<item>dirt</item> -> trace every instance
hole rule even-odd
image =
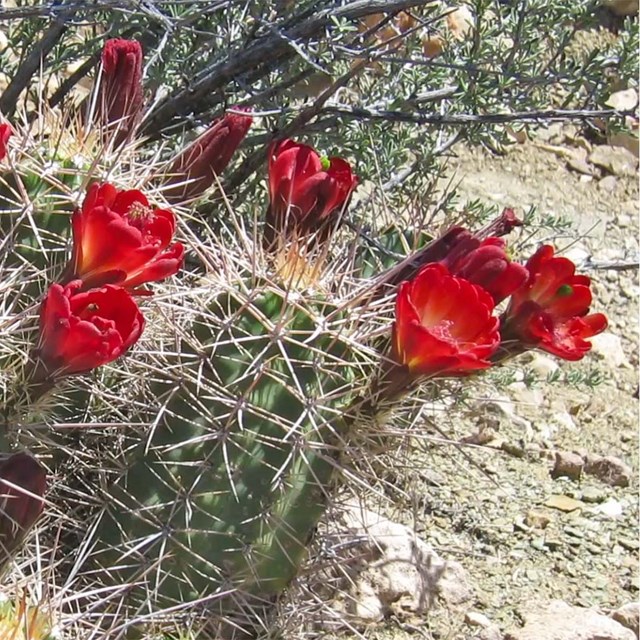
[[[480,637],[480,627],[465,624],[465,613],[480,612],[503,631],[520,625],[523,614],[554,598],[576,605],[598,608],[606,612],[638,599],[638,291],[638,191],[636,177],[590,177],[568,170],[562,156],[528,143],[512,147],[502,158],[477,150],[458,150],[449,165],[459,180],[460,203],[478,199],[486,203],[514,207],[520,214],[536,206],[535,223],[514,235],[517,257],[527,258],[541,240],[550,242],[576,260],[593,280],[594,310],[607,313],[611,338],[581,362],[556,362],[549,356],[526,356],[480,379],[457,405],[460,411],[434,410],[431,420],[437,427],[432,440],[412,448],[411,458],[418,468],[393,498],[396,507],[388,510],[390,517],[409,525],[442,556],[462,563],[476,592],[473,600],[457,608],[438,606],[422,616],[399,617],[361,631],[364,637],[386,639],[417,638],[457,640]],[[602,479],[583,473],[580,478],[551,478],[556,451],[618,457],[633,469],[629,487],[611,487]],[[551,230],[536,223],[568,219],[573,228]],[[554,508],[554,495],[575,508],[569,512]]]

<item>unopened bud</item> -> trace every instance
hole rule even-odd
[[[207,189],[215,183],[216,177],[222,174],[240,144],[245,137],[252,123],[252,116],[244,113],[227,113],[211,125],[209,129],[178,155],[170,165],[168,183],[170,187],[163,192],[169,202],[177,202],[199,197]]]

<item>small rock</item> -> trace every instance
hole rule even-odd
[[[563,544],[562,540],[558,538],[547,538],[545,541],[545,545],[552,551],[556,551],[561,548],[562,548]]]
[[[536,132],[536,139],[537,139],[543,142],[547,142],[562,141],[564,138],[563,127],[563,123],[559,122],[554,122],[548,126],[539,128],[541,129]]]
[[[618,227],[623,228],[627,228],[631,225],[632,221],[632,217],[626,214],[619,214],[621,215],[617,216],[615,220]]]
[[[610,486],[625,487],[629,486],[632,475],[632,469],[620,459],[614,456],[589,456],[585,461],[584,472],[594,476]]]
[[[603,491],[598,489],[594,487],[585,487],[582,491],[582,501],[586,503],[601,503],[606,499],[606,495]]]
[[[554,413],[550,416],[552,423],[553,423],[562,428],[571,431],[575,431],[577,427],[575,422],[570,414],[566,411],[559,411]]]
[[[606,176],[599,180],[598,185],[603,191],[611,192],[614,191],[617,185],[617,177],[610,175]]]
[[[573,538],[580,539],[584,538],[584,532],[579,529],[575,527],[569,526],[565,526],[563,530],[569,536]]]
[[[476,611],[470,611],[465,614],[465,622],[470,626],[475,626],[479,627],[484,628],[490,627],[492,624],[488,617],[481,613]]]
[[[613,498],[610,498],[604,502],[593,509],[595,512],[606,516],[612,519],[617,519],[621,516],[623,512],[623,508],[622,504]]]
[[[567,258],[576,264],[576,266],[580,267],[584,264],[589,262],[591,258],[591,251],[587,250],[589,249],[583,245],[579,244],[575,244],[563,252],[563,256]]]
[[[626,628],[634,632],[637,638],[640,638],[640,603],[636,602],[632,602],[621,607],[611,613],[612,618]]]
[[[599,174],[596,168],[587,161],[587,151],[581,148],[579,149],[573,149],[571,153],[566,158],[567,166],[579,173],[589,176],[593,176]]]
[[[605,103],[605,105],[609,106],[614,109],[621,111],[629,111],[635,108],[638,104],[638,92],[634,89],[626,89],[624,90],[616,91],[609,97]],[[635,3],[637,8],[638,3],[637,0]]]
[[[558,363],[555,360],[537,352],[533,352],[533,356],[527,364],[527,366],[543,380],[554,374],[558,371],[559,367]],[[585,252],[583,260],[588,257],[588,253]]]
[[[575,453],[563,451],[558,451],[555,455],[555,463],[553,468],[551,471],[551,478],[556,479],[562,477],[567,477],[573,480],[579,480],[582,474],[584,465],[584,461],[582,457]]]
[[[525,457],[526,453],[525,449],[521,446],[517,444],[504,441],[500,444],[500,449],[506,453],[514,457],[521,459]]]
[[[497,625],[492,625],[487,628],[482,630],[478,636],[478,640],[504,640],[501,632]]]
[[[618,538],[618,543],[624,548],[629,551],[637,551],[640,547],[640,543],[637,539],[623,538]]]
[[[512,395],[515,402],[526,406],[535,407],[539,407],[544,404],[544,395],[541,389],[528,387],[524,382],[515,382],[508,385],[508,388]]]
[[[506,633],[505,640],[636,640],[634,633],[616,621],[592,609],[571,606],[564,602],[555,600],[551,602],[541,610],[524,613],[525,623],[524,627]]]
[[[584,504],[580,501],[576,500],[565,495],[552,495],[545,501],[544,506],[566,512],[571,512],[584,507]]]
[[[545,529],[551,521],[551,517],[543,513],[534,510],[530,510],[526,515],[524,522],[528,527],[538,529]]]
[[[626,149],[609,145],[597,145],[593,150],[588,158],[591,163],[604,169],[610,173],[617,176],[635,176],[638,162],[637,158],[630,152]]]
[[[622,366],[629,366],[627,358],[623,350],[620,337],[608,332],[604,332],[591,338],[592,352],[603,360],[605,363],[613,368],[618,368]]]
[[[638,121],[628,117],[625,120],[629,130],[616,131],[611,133],[607,136],[607,141],[610,145],[623,148],[627,150],[637,158],[640,156],[640,139],[638,135]]]

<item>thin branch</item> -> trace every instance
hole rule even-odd
[[[595,118],[606,118],[632,116],[635,110],[568,110],[554,109],[507,113],[483,114],[469,114],[411,113],[399,111],[379,110],[358,107],[336,106],[329,105],[323,108],[322,112],[328,114],[334,114],[345,118],[410,123],[421,125],[432,124],[438,125],[461,126],[476,124],[496,124],[529,121],[548,121],[587,120]]]
[[[142,11],[140,12],[154,13],[155,5],[170,7],[180,4],[174,0],[165,1],[157,0],[152,4],[140,0],[136,1],[128,0],[93,0],[90,4],[84,0],[80,0],[63,4],[58,0],[53,0],[48,3],[30,6],[7,8],[0,8],[0,22],[30,18],[50,18],[54,19],[60,14],[70,12],[96,13],[108,10],[121,10],[129,12]],[[219,5],[227,4],[228,0],[219,0],[215,3],[208,0],[191,0],[191,5],[203,4],[202,11],[209,12],[213,7],[214,11]]]
[[[66,23],[66,17],[74,11],[70,3],[63,3],[60,9],[60,14],[38,42],[34,46],[32,50],[22,63],[11,81],[0,98],[0,111],[6,116],[11,116],[14,112],[20,95],[40,68],[43,60],[59,41],[68,27]]]
[[[263,75],[276,64],[281,65],[283,60],[295,58],[300,43],[335,26],[335,20],[344,19],[354,20],[374,13],[399,11],[410,7],[427,4],[432,0],[356,0],[341,7],[333,7],[321,10],[302,21],[288,21],[292,26],[286,30],[282,27],[278,33],[276,25],[265,35],[243,49],[230,51],[224,59],[214,63],[197,76],[191,85],[159,104],[146,120],[143,131],[145,135],[156,136],[162,130],[167,128],[176,116],[189,113],[198,114],[211,107],[218,99],[217,95],[229,82],[238,80],[242,75],[253,72],[254,80],[258,69],[257,77]],[[296,48],[290,43],[296,43]]]
[[[80,80],[90,73],[100,60],[101,52],[97,51],[81,65],[68,77],[62,82],[58,88],[52,95],[49,100],[49,107],[55,107],[64,99]]]

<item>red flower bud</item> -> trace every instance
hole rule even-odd
[[[425,267],[412,281],[401,283],[396,300],[396,317],[392,335],[393,361],[406,367],[411,377],[424,376],[463,375],[492,365],[487,359],[498,347],[500,340],[498,329],[499,321],[492,314],[495,305],[490,295],[480,287],[462,278],[451,275],[442,264],[432,264]]]
[[[527,270],[521,265],[510,260],[506,252],[506,244],[501,238],[489,237],[484,239],[460,226],[454,226],[443,235],[431,242],[407,260],[388,271],[381,279],[381,285],[397,287],[400,282],[413,279],[421,268],[429,264],[440,263],[447,267],[450,273],[483,287],[493,298],[496,305],[521,286],[527,278]],[[506,210],[500,218],[492,223],[493,227],[504,218]]]
[[[100,122],[114,135],[114,145],[118,146],[127,139],[137,123],[143,106],[142,65],[143,55],[140,43],[134,40],[112,39],[105,43],[102,54],[102,74],[97,101],[97,108]]]
[[[250,128],[253,118],[249,114],[227,113],[211,125],[208,130],[199,137],[175,158],[169,170],[168,184],[173,186],[164,191],[165,197],[172,202],[196,198],[216,182],[216,177],[221,175]]]
[[[4,557],[8,556],[18,545],[43,511],[44,505],[43,497],[46,490],[46,474],[42,466],[32,457],[25,453],[17,453],[0,463],[0,548]]]
[[[170,244],[175,231],[175,219],[172,211],[152,208],[144,195],[138,190],[118,191],[112,184],[92,184],[81,208],[75,211],[72,218],[73,240],[73,254],[62,280],[62,284],[78,279],[82,280],[86,289],[107,284],[117,284],[128,289],[133,289],[145,283],[163,279],[176,273],[182,264],[184,249],[181,243]]]
[[[139,339],[144,327],[144,319],[133,298],[124,289],[110,285],[82,292],[83,282],[78,280],[64,286],[52,284],[41,306],[40,315],[40,333],[38,345],[35,352],[38,366],[44,368],[49,378],[86,372],[112,361],[122,355]]]
[[[495,304],[499,303],[519,288],[526,280],[528,276],[527,268],[510,260],[506,253],[506,243],[500,238],[490,237],[480,241],[477,237],[469,235],[466,240],[459,243],[441,263],[448,267],[452,274],[463,278],[482,287],[492,296]]]
[[[352,172],[349,164],[341,158],[323,158],[311,147],[288,139],[272,144],[269,155],[269,183],[270,203],[266,220],[265,246],[272,248],[278,234],[296,237],[306,237],[319,232],[327,234],[338,222],[343,209],[357,184],[357,178]]]
[[[0,161],[3,160],[7,153],[7,143],[9,139],[12,135],[13,131],[10,125],[5,123],[0,123]]]
[[[523,226],[523,222],[516,216],[515,211],[511,208],[504,208],[500,216],[493,220],[476,234],[477,238],[500,237],[508,234],[516,227]]]
[[[575,265],[567,258],[554,256],[553,246],[545,245],[540,248],[525,265],[530,275],[525,284],[513,294],[509,305],[501,319],[504,350],[516,352],[536,347],[567,360],[579,360],[592,348],[587,339],[605,330],[607,326],[607,318],[601,313],[587,315],[592,301],[589,277],[575,274]]]

